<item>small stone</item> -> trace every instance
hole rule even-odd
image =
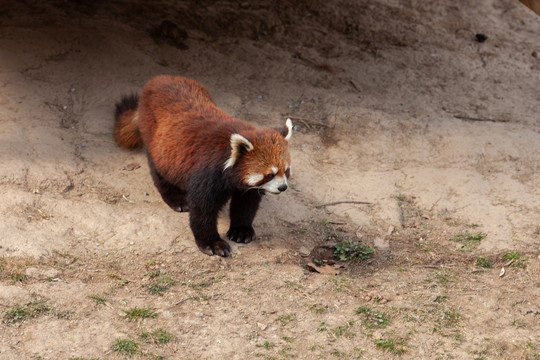
[[[258,322],[257,323],[258,328],[262,331],[265,331],[268,327],[269,326]]]
[[[132,241],[128,244],[133,245],[134,245],[134,242]]]
[[[306,144],[302,144],[301,147],[302,148],[306,148],[307,145]]]
[[[75,88],[71,88],[70,90],[71,92],[75,92]]]
[[[293,128],[294,131],[298,131],[299,127],[298,125],[295,125]]]
[[[318,102],[319,98],[318,97],[314,97],[312,98],[313,102]]]
[[[292,108],[293,108],[293,105],[290,105],[287,107]]]
[[[321,146],[319,145],[315,147],[317,148],[315,149],[320,150],[321,148]]]
[[[262,99],[263,97],[264,96],[260,95],[259,94],[258,99]]]
[[[478,32],[475,36],[475,40],[480,43],[481,43],[485,42],[488,38],[485,34],[479,33]]]
[[[96,243],[96,247],[99,247],[101,245],[98,243]]]
[[[204,316],[204,314],[202,313],[197,313],[194,315],[200,318],[203,318]]]
[[[81,146],[82,147],[86,147],[86,143],[82,143]]]
[[[296,186],[295,191],[300,192],[302,191],[301,188],[297,187]]]
[[[301,256],[308,256],[310,255],[310,251],[305,246],[301,246],[298,251],[299,252]]]
[[[145,196],[149,196],[149,193],[147,192],[144,193]]]
[[[300,104],[304,104],[305,103],[302,99],[300,102]]]
[[[67,110],[68,107],[67,106],[63,106],[63,110]]]
[[[107,252],[106,251],[105,256],[109,256],[109,252]]]

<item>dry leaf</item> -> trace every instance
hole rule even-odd
[[[340,273],[337,269],[332,266],[325,265],[323,266],[318,266],[313,263],[308,263],[307,266],[311,271],[317,272],[322,274],[331,275],[337,275]]]
[[[503,277],[505,274],[505,268],[503,267],[502,266],[501,271],[499,275],[499,277]]]

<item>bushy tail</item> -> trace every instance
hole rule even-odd
[[[131,149],[139,148],[143,146],[143,141],[139,130],[138,121],[138,115],[137,108],[139,99],[138,95],[131,95],[127,96],[123,96],[121,100],[116,105],[115,119],[114,136],[116,143],[121,147]]]

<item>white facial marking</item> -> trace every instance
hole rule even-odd
[[[271,169],[274,174],[274,175],[278,172],[278,168],[274,166],[272,166]]]
[[[252,174],[248,176],[247,175],[246,183],[249,185],[254,186],[264,178],[265,177],[261,174]]]
[[[287,181],[286,177],[275,177],[270,181],[261,186],[261,188],[268,192],[274,194],[278,194],[282,192],[278,189],[278,188],[283,185],[287,185]]]

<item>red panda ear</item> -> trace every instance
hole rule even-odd
[[[282,128],[276,128],[277,131],[284,137],[286,141],[289,141],[291,137],[293,128],[292,122],[290,118],[287,118],[285,126]]]
[[[239,134],[232,134],[230,139],[231,147],[231,154],[229,158],[225,163],[224,170],[228,168],[233,166],[241,155],[248,152],[253,150],[253,144],[243,136]]]

